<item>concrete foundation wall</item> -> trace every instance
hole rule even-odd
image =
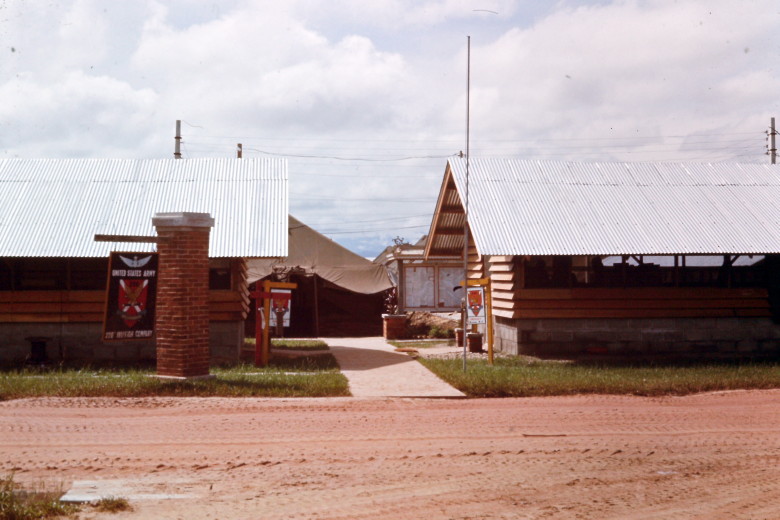
[[[97,323],[75,324],[5,323],[0,325],[0,363],[22,363],[27,360],[31,352],[31,343],[25,337],[50,337],[46,349],[48,359],[54,363],[63,360],[85,362],[125,362],[154,361],[156,357],[155,341],[142,341],[102,343],[100,339],[102,334],[102,324]],[[237,363],[243,339],[243,322],[211,322],[209,327],[211,364]]]
[[[667,354],[672,355],[719,354],[765,354],[780,351],[780,326],[775,324],[768,318],[694,318],[648,319],[517,319],[496,318],[494,333],[494,347],[497,351],[517,355],[521,354],[541,356],[574,356],[591,353],[600,353],[614,355],[644,355]]]
[[[244,321],[233,321],[231,322],[210,322],[209,331],[210,352],[211,364],[229,364],[238,362],[243,344],[244,340]]]

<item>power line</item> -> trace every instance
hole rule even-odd
[[[404,226],[388,228],[375,228],[364,230],[338,231],[328,231],[318,230],[319,233],[324,234],[353,234],[370,233],[382,231],[391,231],[403,229],[409,229],[428,228],[431,224],[422,224],[424,225],[412,226]]]
[[[419,198],[415,199],[405,198],[349,198],[340,196],[336,202],[349,202],[356,201],[379,202],[406,203],[410,203],[431,202],[435,200],[435,195],[428,198]],[[290,195],[290,200],[324,201],[334,201],[333,197],[302,197]]]
[[[725,146],[733,147],[743,145],[743,146],[758,145],[757,141],[745,139],[722,141],[688,141],[677,143],[666,143],[655,141],[649,141],[642,143],[620,143],[608,145],[593,145],[583,144],[566,146],[565,150],[573,150],[592,151],[596,153],[606,150],[640,149],[640,151],[654,151],[671,152],[680,151],[680,147],[696,147],[700,149],[721,149]],[[452,157],[453,153],[409,155],[390,157],[376,157],[333,155],[310,153],[293,153],[284,149],[272,152],[244,146],[244,150],[251,150],[262,154],[303,159],[332,160],[344,161],[389,162],[437,160]],[[504,145],[498,146],[491,142],[490,146],[475,144],[474,148],[482,154],[529,152],[560,152],[562,148],[558,145],[538,145],[519,147]],[[198,147],[200,152],[209,151],[221,151],[227,153],[228,147],[193,144],[193,140],[188,140],[188,144],[194,147]],[[384,148],[367,150],[378,155],[393,151],[411,151],[407,149]],[[641,147],[650,145],[655,147],[649,150]],[[365,152],[367,148],[363,147],[361,151]]]
[[[391,158],[377,158],[355,157],[342,157],[336,156],[314,155],[288,154],[270,152],[254,148],[245,147],[244,150],[250,150],[267,155],[287,157],[325,159],[344,161],[367,162],[395,162],[419,159],[442,159],[454,156],[454,154],[439,156],[414,156]]]
[[[459,146],[463,141],[457,138],[447,139],[435,139],[423,138],[413,139],[371,138],[362,136],[355,138],[314,137],[304,138],[297,136],[278,136],[274,137],[266,136],[231,136],[197,135],[197,139],[210,139],[216,141],[226,141],[232,143],[236,140],[248,141],[253,140],[268,141],[301,142],[311,141],[316,143],[331,142],[349,142],[362,144],[375,142],[380,143],[446,143],[448,147]],[[726,136],[752,135],[754,136],[765,135],[765,131],[750,131],[748,132],[707,133],[681,134],[663,134],[644,136],[605,137],[565,137],[567,141],[587,141],[610,140],[614,141],[627,140],[641,140],[671,138],[685,138],[700,137],[710,140],[717,137]],[[520,139],[516,138],[510,139],[493,138],[476,140],[475,142],[533,142],[548,141],[558,143],[563,137],[557,137],[543,138],[536,137]]]
[[[380,219],[364,220],[354,220],[350,218],[349,223],[351,224],[356,223],[360,224],[364,223],[381,222],[385,222],[397,220],[405,220],[413,218],[420,218],[424,217],[430,220],[432,217],[432,213],[427,213],[425,214],[411,215],[407,216],[384,218]],[[332,224],[337,223],[344,223],[344,219],[336,221],[319,221],[312,225]]]
[[[489,139],[474,143],[477,154],[484,157],[521,156],[529,158],[559,157],[564,158],[571,156],[596,158],[608,154],[632,156],[639,155],[663,155],[681,162],[703,159],[711,161],[750,157],[745,152],[756,145],[756,161],[765,152],[758,149],[759,141],[745,136],[765,137],[765,132],[733,132],[703,134],[612,137],[566,137],[567,145],[564,149],[559,146],[559,139],[549,138],[515,139]],[[453,156],[450,152],[457,141],[446,139],[431,140],[419,139],[377,139],[321,138],[249,137],[263,141],[285,144],[274,151],[256,145],[243,148],[257,153],[303,160],[312,166],[332,167],[329,161],[349,163],[372,163],[377,168],[404,162],[403,168],[430,169],[430,165],[420,164],[421,161],[443,160]],[[189,157],[205,155],[204,151],[232,152],[233,142],[228,146],[226,140],[235,138],[215,136],[198,136],[188,139],[187,153]],[[296,169],[291,174],[304,176],[352,178],[370,176],[375,178],[384,177],[376,169],[365,175],[358,174],[309,172]],[[315,153],[323,143],[340,143],[335,154]],[[425,178],[425,175],[400,175],[397,171],[387,175],[388,178]],[[388,153],[420,151],[425,153],[386,157]],[[717,156],[704,154],[692,157],[691,153],[717,151]],[[359,156],[347,156],[350,150],[364,152]],[[366,143],[388,145],[394,146],[366,146]],[[296,150],[312,150],[313,153],[300,153]],[[433,150],[445,148],[440,154]],[[429,177],[439,176],[438,172]],[[219,142],[226,142],[222,147]],[[239,138],[246,143],[247,139]]]
[[[408,179],[415,178],[413,179],[426,178],[440,178],[442,174],[419,175],[421,174],[409,175],[401,175],[395,174],[379,175],[374,172],[370,172],[370,177],[376,179],[399,179],[403,178]],[[316,173],[295,171],[290,176],[297,176],[326,177],[349,178],[365,178],[367,174],[334,174]]]

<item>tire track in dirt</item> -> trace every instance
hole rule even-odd
[[[136,484],[196,498],[164,501],[142,500],[126,518],[213,518],[236,517],[346,519],[371,517],[380,519],[519,518],[779,518],[780,486],[777,470],[780,459],[780,391],[723,393],[651,399],[626,396],[577,396],[558,398],[459,400],[455,401],[400,399],[303,399],[299,400],[195,398],[113,399],[43,399],[0,402],[0,471],[16,470],[19,481],[46,480],[129,479]]]

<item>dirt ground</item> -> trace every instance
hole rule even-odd
[[[130,499],[134,511],[99,518],[212,519],[221,518],[305,519],[523,519],[560,518],[603,519],[693,518],[706,519],[780,519],[780,391],[738,391],[679,397],[582,396],[551,398],[468,400],[430,399],[226,399],[222,398],[72,399],[35,399],[0,402],[0,471],[23,483],[69,488],[73,482],[98,481]],[[92,511],[80,518],[98,518]]]

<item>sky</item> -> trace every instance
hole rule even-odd
[[[298,219],[362,256],[373,258],[397,237],[413,243],[428,231],[448,157],[466,150],[467,130],[471,157],[516,157],[538,161],[769,162],[767,134],[772,116],[780,118],[780,3],[775,0],[533,0],[216,0],[0,0],[0,158],[173,158],[176,119],[182,121],[182,157],[235,157],[238,142],[245,157],[287,156],[291,213]]]

